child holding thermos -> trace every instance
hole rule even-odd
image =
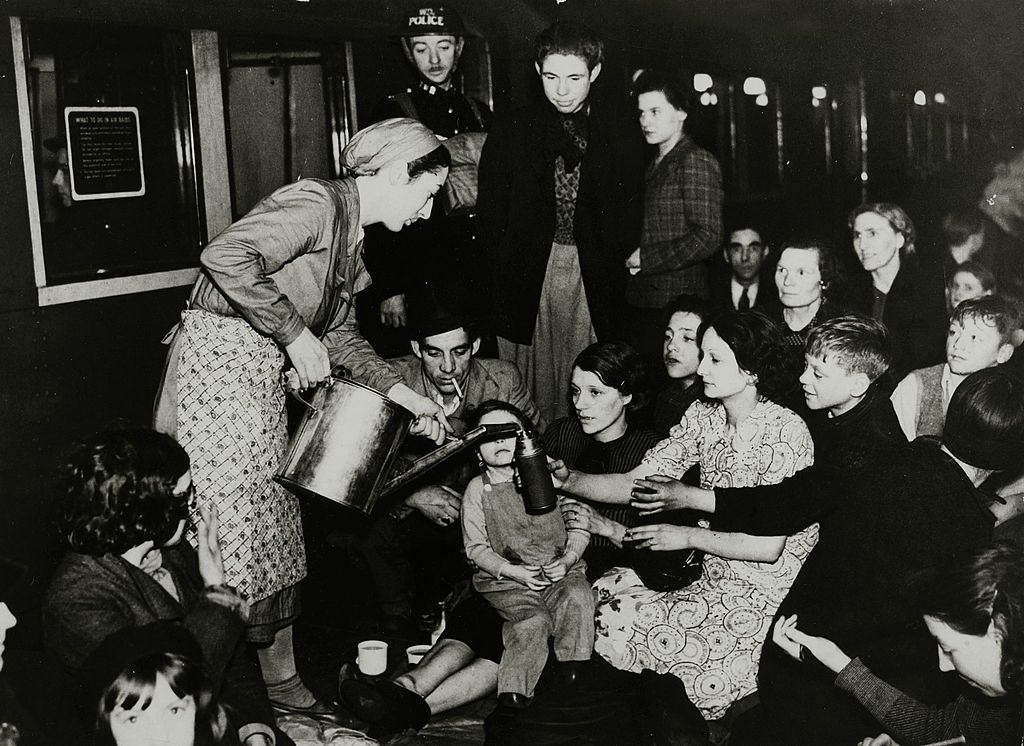
[[[592,656],[594,637],[594,601],[581,557],[590,540],[587,531],[567,530],[560,510],[530,514],[514,482],[516,438],[509,437],[482,443],[478,450],[483,473],[468,484],[462,500],[462,526],[467,557],[476,569],[473,585],[494,607],[505,622],[503,629],[504,652],[498,670],[499,706],[521,709],[528,706],[548,657],[548,639],[553,636],[555,653],[563,668],[563,680],[574,683],[580,665]],[[531,425],[521,410],[510,404],[493,400],[482,403],[474,413],[475,425],[515,423],[530,431]]]

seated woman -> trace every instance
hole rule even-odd
[[[769,315],[780,327],[787,352],[790,369],[789,384],[779,402],[792,409],[806,419],[810,414],[797,379],[804,366],[804,346],[810,331],[824,320],[842,315],[843,311],[833,300],[841,284],[842,269],[836,251],[828,241],[816,239],[783,242],[775,273],[775,282],[780,303],[772,306]]]
[[[844,303],[850,310],[870,316],[884,323],[890,335],[893,362],[890,385],[894,385],[913,370],[942,362],[948,318],[945,307],[943,278],[940,269],[918,260],[915,248],[915,228],[908,214],[900,206],[890,203],[865,203],[851,211],[848,221],[854,250],[863,270],[852,274]]]
[[[290,742],[277,728],[257,666],[244,655],[246,604],[233,589],[225,585],[215,512],[203,510],[197,527],[198,553],[181,540],[193,492],[187,454],[171,437],[148,429],[104,432],[77,448],[66,464],[58,525],[67,552],[51,581],[44,604],[44,632],[48,650],[74,676],[81,677],[83,661],[103,640],[118,630],[167,619],[185,626],[199,642],[208,675],[222,700],[233,708],[240,741],[247,746]]]
[[[729,705],[756,689],[757,662],[770,622],[817,537],[816,523],[792,537],[762,537],[716,532],[710,529],[658,524],[629,529],[623,538],[641,548],[664,551],[694,548],[707,553],[699,580],[678,591],[656,592],[644,586],[632,569],[616,568],[594,583],[598,595],[596,652],[618,668],[635,671],[646,669],[673,673],[683,681],[692,700],[708,720],[722,717]],[[778,391],[784,355],[779,329],[760,313],[727,311],[707,320],[699,331],[702,359],[699,370],[708,402],[694,402],[669,437],[650,450],[639,467],[619,475],[590,475],[552,465],[563,490],[594,500],[617,503],[627,502],[634,487],[649,491],[684,474],[695,463],[700,465],[702,487],[774,484],[811,464],[814,447],[806,426],[798,416],[768,399]]]
[[[631,424],[631,417],[643,404],[644,365],[640,354],[631,346],[623,342],[598,342],[584,349],[573,362],[570,392],[576,414],[554,421],[543,434],[543,445],[548,456],[561,460],[570,468],[596,474],[625,472],[637,466],[645,454],[658,440],[649,430]],[[587,516],[589,528],[594,537],[584,555],[588,577],[598,577],[617,564],[622,535],[626,527],[636,525],[639,512],[628,505],[614,506],[602,505],[594,507],[574,501],[564,501],[563,510],[573,522]]]
[[[682,294],[669,303],[664,310],[663,364],[669,382],[656,394],[652,413],[651,426],[656,436],[663,439],[679,421],[686,410],[700,395],[703,389],[698,377],[699,351],[697,344],[697,331],[707,315],[709,306],[705,300],[694,295]]]
[[[796,240],[783,243],[775,271],[775,281],[780,302],[778,317],[772,317],[779,324],[788,346],[798,349],[802,359],[804,344],[809,333],[820,321],[842,314],[828,291],[839,285],[841,281],[841,264],[835,250],[828,241],[813,239],[809,240]]]
[[[891,734],[862,742],[874,746],[891,746],[893,738],[903,743],[953,743],[961,735],[967,744],[1020,744],[1024,711],[1020,697],[1024,692],[1024,660],[1020,657],[1024,638],[1024,552],[1007,540],[977,549],[937,570],[918,586],[919,604],[925,624],[937,643],[939,670],[956,672],[964,682],[985,696],[980,698],[966,691],[945,706],[929,706],[916,700],[875,676],[859,658],[852,659],[830,640],[805,634],[796,628],[797,616],[779,618],[772,633],[775,643],[797,660],[806,660],[806,651],[837,675],[834,683],[859,701]]]

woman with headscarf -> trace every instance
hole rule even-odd
[[[282,709],[317,712],[323,709],[297,676],[292,643],[292,624],[299,612],[297,584],[305,576],[306,566],[298,500],[271,480],[285,451],[287,439],[282,372],[289,363],[288,386],[306,388],[328,379],[334,366],[345,366],[352,378],[383,393],[418,416],[414,430],[439,442],[448,426],[437,404],[409,389],[360,334],[353,310],[354,297],[371,282],[362,261],[363,227],[379,222],[394,232],[430,214],[433,198],[447,178],[450,156],[431,131],[414,119],[386,119],[357,133],[341,153],[347,177],[336,181],[303,179],[279,189],[209,243],[200,256],[202,271],[193,289],[170,354],[157,412],[157,428],[173,432],[189,454],[199,504],[215,503],[220,510],[226,579],[252,604],[248,640],[260,646],[259,657],[272,702]],[[175,410],[161,405],[176,400]]]

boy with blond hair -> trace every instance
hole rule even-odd
[[[1020,325],[1019,313],[1014,303],[1000,296],[986,296],[961,302],[955,309],[950,321],[946,347],[946,363],[914,370],[898,384],[891,397],[892,402],[901,426],[909,441],[921,435],[942,436],[947,407],[953,393],[966,376],[977,371],[1007,362],[1013,356],[1014,348],[1011,339]]]

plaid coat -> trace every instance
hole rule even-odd
[[[674,148],[659,162],[655,162],[647,167],[643,225],[640,244],[640,272],[628,280],[625,299],[633,306],[644,308],[661,308],[680,293],[688,292],[704,297],[708,296],[708,281],[705,261],[720,248],[722,239],[722,193],[720,166],[711,154],[697,146],[685,133]]]

